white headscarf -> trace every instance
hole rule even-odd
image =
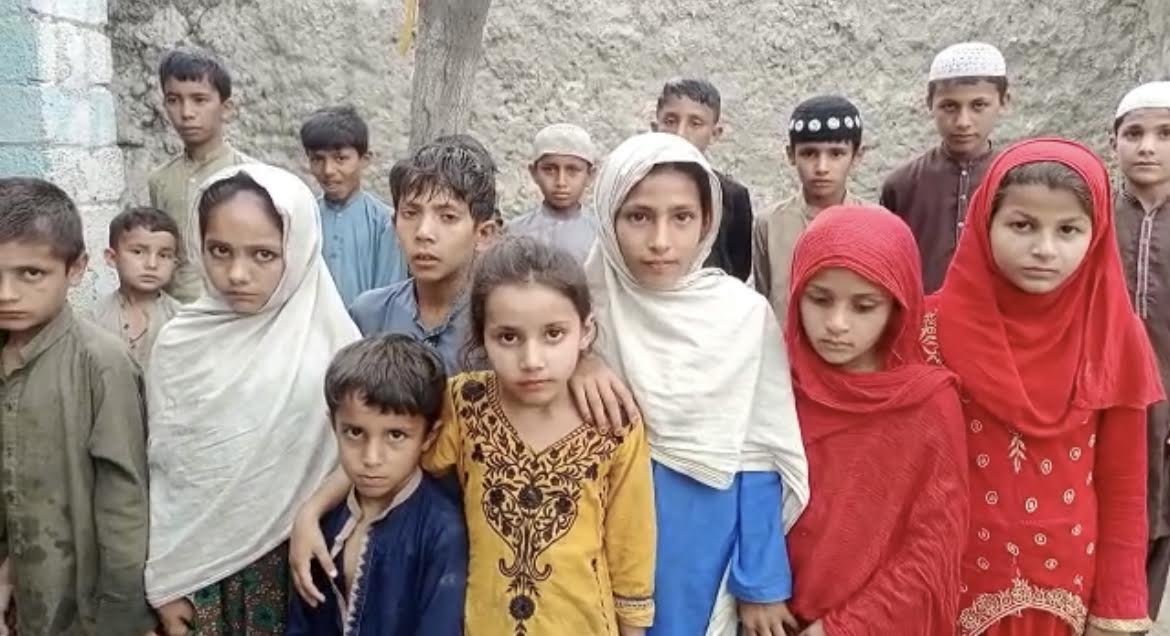
[[[258,314],[237,314],[209,283],[203,297],[185,307],[163,328],[153,349],[147,387],[149,432],[148,443],[151,525],[146,581],[148,600],[157,607],[239,572],[286,540],[298,507],[336,464],[337,452],[329,424],[323,390],[324,372],[336,351],[359,337],[320,255],[321,234],[315,197],[299,178],[278,168],[255,163],[230,167],[209,178],[196,193],[187,240],[191,257],[197,261],[201,253],[197,205],[207,187],[242,171],[260,184],[271,197],[283,221],[285,270],[275,292]]]
[[[798,424],[785,345],[768,301],[739,281],[716,269],[701,268],[715,241],[722,211],[720,182],[699,150],[678,136],[648,132],[625,141],[606,159],[599,174],[594,198],[600,232],[586,269],[600,324],[598,350],[607,363],[627,380],[644,414],[653,459],[716,490],[728,488],[739,471],[777,471],[784,480],[784,527],[793,525],[809,499],[807,465]],[[708,176],[712,221],[687,272],[672,290],[656,291],[640,286],[625,263],[616,237],[615,216],[631,190],[656,166],[665,163],[699,164]]]

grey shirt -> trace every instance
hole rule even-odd
[[[506,226],[506,233],[510,235],[529,236],[568,251],[579,263],[584,263],[597,237],[598,227],[594,212],[589,208],[579,206],[575,211],[555,211],[542,203],[529,212],[513,219]]]
[[[435,348],[442,359],[450,376],[465,371],[461,354],[467,339],[469,322],[467,294],[461,294],[455,301],[445,321],[434,328],[428,328],[421,323],[413,278],[395,284],[368,291],[360,295],[349,308],[349,313],[364,337],[387,334],[405,334]]]

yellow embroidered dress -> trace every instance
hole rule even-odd
[[[617,620],[632,626],[649,626],[653,620],[653,587],[655,547],[654,510],[649,450],[640,422],[619,438],[605,435],[585,424],[537,454],[523,442],[499,405],[495,373],[478,371],[451,379],[438,440],[424,460],[424,467],[433,474],[455,469],[461,485],[470,546],[465,621],[466,636],[544,636],[617,634]]]

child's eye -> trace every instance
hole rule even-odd
[[[516,333],[499,333],[496,338],[499,343],[506,345],[512,345],[517,343],[519,339]]]
[[[21,276],[27,281],[34,282],[39,280],[47,273],[43,270],[34,268],[24,268],[19,271]]]
[[[696,215],[692,212],[686,211],[688,212],[680,212],[675,214],[675,219],[681,223],[687,223],[695,219]]]
[[[278,257],[278,254],[270,250],[262,249],[256,252],[255,256],[258,261],[263,263],[270,262],[274,260]]]
[[[1060,232],[1065,235],[1074,235],[1079,234],[1083,231],[1079,226],[1073,225],[1065,225],[1060,227]]]
[[[1163,140],[1170,139],[1170,128],[1163,128],[1158,131],[1158,139]]]
[[[627,220],[627,221],[632,223],[639,224],[646,222],[648,219],[648,215],[643,212],[632,212],[625,215]]]
[[[1031,222],[1027,221],[1014,221],[1009,224],[1009,227],[1018,232],[1025,232],[1031,230],[1033,226]]]
[[[143,255],[145,251],[143,249],[139,248],[135,248],[131,250],[131,254],[139,256]]]
[[[175,253],[167,251],[169,252],[163,252],[159,254],[159,258],[170,260],[176,259]]]
[[[407,209],[399,210],[396,215],[401,218],[413,218],[417,215],[417,211],[408,207]]]
[[[229,251],[226,247],[219,245],[213,245],[207,250],[210,255],[216,258],[225,258],[229,256]]]
[[[349,439],[360,439],[364,434],[362,430],[356,427],[348,426],[343,428],[343,432],[344,436]]]
[[[458,215],[450,213],[446,213],[441,216],[441,219],[446,223],[456,223],[459,219]]]
[[[558,341],[564,337],[566,333],[565,329],[558,327],[546,329],[546,338],[552,341]]]
[[[824,296],[811,295],[807,295],[806,298],[812,303],[817,306],[822,307],[828,306],[832,304],[831,298]]]
[[[407,435],[403,431],[397,430],[392,430],[387,433],[387,436],[393,441],[400,441],[406,439]]]
[[[866,314],[871,312],[877,308],[877,305],[872,303],[854,303],[854,311],[860,314]]]

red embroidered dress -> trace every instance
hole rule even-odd
[[[787,539],[795,586],[790,608],[804,624],[820,620],[832,636],[953,636],[959,597],[959,572],[968,512],[963,415],[953,374],[925,363],[917,341],[924,305],[919,260],[912,233],[901,219],[879,208],[841,206],[821,211],[796,245],[786,333],[796,388],[796,402],[809,463],[812,499]],[[848,373],[825,363],[804,336],[799,301],[809,280],[825,268],[846,268],[889,291],[897,303],[882,341],[883,369],[872,373]]]
[[[968,226],[942,290],[930,303],[921,339],[929,360],[954,369],[963,385],[970,471],[971,517],[967,551],[963,563],[959,625],[962,635],[1082,633],[1088,624],[1115,631],[1139,631],[1149,627],[1144,564],[1146,545],[1145,498],[1146,463],[1145,406],[1163,398],[1149,343],[1128,301],[1113,229],[1108,173],[1101,161],[1083,146],[1062,140],[1042,139],[1019,143],[998,156],[972,202]],[[1094,235],[1083,263],[1060,288],[1045,294],[1025,294],[1000,275],[992,259],[989,238],[993,198],[1006,174],[1016,166],[1050,160],[1072,167],[1092,189]]]

